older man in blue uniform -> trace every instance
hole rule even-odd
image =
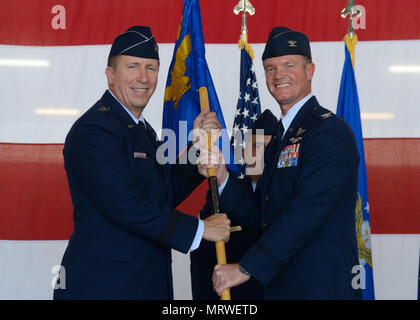
[[[70,239],[62,261],[65,273],[58,278],[66,282],[54,290],[54,299],[169,299],[173,297],[171,262],[171,248],[185,253],[198,247],[202,238],[212,241],[227,239],[230,231],[229,221],[224,214],[213,216],[203,221],[173,209],[203,180],[193,163],[169,166],[155,157],[159,142],[153,129],[141,115],[156,87],[159,67],[158,47],[149,27],[135,26],[116,37],[110,51],[106,73],[109,88],[98,102],[76,121],[68,134],[63,151],[66,171],[74,207],[74,231]],[[203,129],[220,128],[216,115],[205,110],[194,120],[194,127]]]
[[[247,141],[244,156],[245,161],[247,165],[247,174],[241,183],[250,191],[256,192],[258,181],[261,175],[264,150],[268,144],[277,127],[277,118],[272,114],[270,110],[266,109],[254,123],[251,130],[250,141]],[[194,300],[215,300],[220,298],[213,289],[212,280],[213,269],[217,262],[215,247],[213,243],[203,240],[199,248],[190,253],[191,265],[190,267],[191,271],[192,295]],[[258,239],[258,234],[236,225],[237,230],[231,233],[230,239],[226,246],[227,261],[231,263],[239,261],[241,258]],[[231,293],[232,300],[263,300],[263,285],[255,279],[251,279],[242,285],[232,288]],[[201,218],[209,217],[213,212],[210,199],[210,194],[208,194],[206,203],[200,213]]]
[[[251,228],[257,226],[262,233],[255,245],[250,248],[237,264],[216,265],[213,276],[213,284],[219,295],[224,288],[236,286],[254,278],[263,284],[265,299],[360,299],[360,291],[352,288],[352,267],[358,264],[354,209],[357,190],[357,173],[359,158],[352,131],[345,122],[330,111],[320,106],[316,98],[311,92],[311,83],[315,68],[312,62],[309,40],[305,34],[283,27],[275,27],[270,34],[263,55],[263,61],[268,89],[280,106],[282,114],[277,130],[265,152],[265,167],[259,182],[259,193],[253,194],[244,188],[223,165],[216,166],[221,189],[220,206],[232,218]],[[209,156],[203,152],[202,157]],[[204,164],[199,171],[203,172]]]

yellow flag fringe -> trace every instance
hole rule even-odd
[[[352,62],[353,68],[354,70],[355,66],[355,49],[358,39],[357,35],[355,33],[352,38],[351,38],[349,34],[346,34],[343,40],[345,43],[350,54]]]
[[[252,62],[254,59],[254,53],[252,47],[247,43],[249,42],[242,40],[244,39],[240,39],[238,43],[238,45],[240,49],[244,49],[244,47],[247,53],[248,53],[251,58]]]

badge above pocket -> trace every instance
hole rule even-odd
[[[283,168],[297,166],[298,162],[300,143],[297,144],[289,145],[288,145],[284,147],[279,157],[278,163],[277,164],[277,168]]]

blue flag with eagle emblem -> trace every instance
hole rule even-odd
[[[361,121],[358,95],[351,55],[349,49],[354,51],[355,43],[352,47],[345,39],[345,60],[342,75],[337,110],[337,115],[343,118],[353,130],[360,157],[357,200],[356,207],[356,231],[358,247],[358,254],[360,266],[360,285],[364,300],[375,300],[373,280],[372,263],[370,232],[370,218],[366,169]]]
[[[175,134],[177,139],[176,148],[176,155],[180,155],[192,138],[191,134],[193,127],[193,121],[201,111],[200,104],[200,98],[198,88],[207,86],[210,110],[216,113],[222,129],[222,135],[218,142],[218,146],[222,151],[228,168],[232,169],[236,171],[236,167],[233,162],[233,151],[229,141],[223,116],[216,92],[205,57],[205,51],[200,9],[199,0],[184,0],[182,17],[176,40],[172,61],[169,70],[165,91],[163,117],[162,123],[163,135],[163,139],[165,142],[165,129],[171,129]]]
[[[253,64],[253,52],[251,46],[246,42],[240,39],[239,46],[241,49],[240,80],[240,90],[234,119],[231,143],[234,149],[235,161],[238,165],[239,169],[239,178],[244,178],[246,173],[246,165],[243,156],[243,150],[246,146],[245,136],[251,129],[255,121],[257,120],[261,113],[261,109],[257,82],[255,72],[255,68]]]

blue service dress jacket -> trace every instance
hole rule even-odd
[[[186,253],[190,248],[198,228],[198,219],[173,209],[187,197],[203,180],[195,166],[191,164],[162,165],[157,162],[155,155],[159,143],[153,140],[154,131],[147,122],[147,129],[136,125],[130,116],[107,90],[100,100],[75,122],[67,136],[63,152],[65,164],[74,210],[74,230],[64,254],[62,262],[65,272],[65,278],[60,273],[60,281],[65,280],[65,289],[54,289],[54,299],[173,299],[171,261],[171,248]]]
[[[359,157],[353,133],[347,124],[333,113],[319,105],[314,95],[298,112],[284,136],[279,132],[274,136],[265,151],[265,166],[259,182],[259,192],[252,194],[236,179],[230,177],[220,197],[221,210],[248,227],[258,226],[262,234],[256,243],[239,261],[241,266],[264,285],[264,299],[360,299],[361,291],[352,288],[352,267],[358,264],[357,246],[355,228],[355,208],[357,189]]]
[[[200,244],[199,248],[190,253],[190,257],[191,265],[190,264],[191,277],[192,295],[194,300],[219,300],[220,298],[213,289],[212,276],[214,267],[217,263],[216,251],[214,242],[210,242],[203,239]],[[251,231],[242,227],[240,231],[236,231],[231,233],[229,241],[225,244],[227,260],[227,263],[237,263],[240,259],[257,240],[259,236]],[[261,283],[252,277],[250,280],[245,283],[230,290],[232,300],[262,300],[264,296],[263,293],[263,287]],[[212,215],[214,211],[211,204],[211,196],[208,192],[206,202],[200,213],[200,218],[204,219]],[[251,180],[248,175],[244,179],[244,187],[253,193]],[[235,221],[231,221],[232,226],[236,226],[241,225]]]

